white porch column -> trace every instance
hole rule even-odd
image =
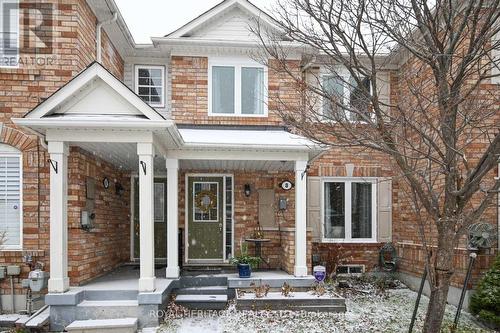
[[[48,149],[51,162],[49,166],[50,170],[50,278],[48,282],[48,289],[50,293],[63,293],[69,289],[68,266],[68,235],[67,212],[67,203],[68,199],[67,192],[68,157],[69,151],[67,144],[64,142],[48,142]]]
[[[307,176],[305,172],[307,168],[307,161],[296,161],[295,164],[295,260],[294,275],[298,277],[305,276],[307,275],[307,235],[306,212],[307,205],[306,204],[306,192]]]
[[[155,274],[154,251],[154,148],[152,143],[138,143],[137,148],[139,159],[139,209],[140,231],[140,269],[139,292],[150,292],[155,290]]]
[[[167,176],[167,259],[166,278],[175,279],[179,278],[180,272],[178,264],[178,190],[178,175],[179,163],[178,159],[166,159]]]

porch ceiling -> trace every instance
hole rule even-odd
[[[255,171],[268,171],[272,172],[289,171],[294,171],[294,161],[275,161],[253,160],[180,160],[180,170],[207,171],[214,171],[237,170],[250,172]],[[137,172],[139,163],[136,144],[132,143],[112,143],[90,142],[78,142],[71,145],[79,147],[88,152],[104,160],[125,171]],[[165,172],[165,160],[162,155],[155,157],[155,172],[160,174]]]
[[[71,145],[79,147],[92,154],[108,162],[121,169],[121,170],[135,172],[138,170],[139,159],[137,153],[137,145],[134,143],[112,143],[90,142],[79,142]],[[155,165],[155,172],[165,172],[165,159],[161,156],[157,156],[154,161]]]
[[[294,171],[294,161],[269,161],[247,160],[180,160],[180,168],[186,170],[220,171],[227,170],[237,170],[250,172],[255,171],[269,171],[273,172],[282,171]]]

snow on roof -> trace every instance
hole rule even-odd
[[[238,129],[192,129],[180,128],[179,131],[187,147],[188,146],[206,146],[229,147],[264,148],[282,150],[301,150],[305,151],[312,150],[321,150],[320,146],[307,138],[294,134],[288,132],[284,130],[260,130]]]

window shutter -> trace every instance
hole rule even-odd
[[[275,220],[275,208],[274,210],[275,193],[273,189],[258,189],[259,219],[259,223],[262,228],[273,228],[277,227]]]
[[[321,179],[318,177],[308,177],[307,180],[308,181],[307,188],[307,226],[311,229],[312,235],[312,241],[317,242],[321,241],[322,236],[321,209]]]
[[[500,57],[500,51],[497,46],[497,48],[492,49],[492,57],[493,61],[491,61],[492,67],[492,83],[495,84],[500,84],[500,63],[499,65]],[[492,43],[496,43],[499,42],[500,38],[500,32],[497,32],[495,36],[492,37]]]
[[[6,233],[3,245],[6,246],[20,246],[21,224],[21,205],[20,198],[21,194],[20,171],[20,157],[16,156],[0,156],[0,231],[5,232]]]
[[[378,204],[377,210],[378,214],[377,218],[378,224],[378,242],[392,242],[392,182],[391,178],[379,178],[378,187]]]

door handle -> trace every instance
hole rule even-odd
[[[219,223],[219,232],[222,232],[222,223]]]

